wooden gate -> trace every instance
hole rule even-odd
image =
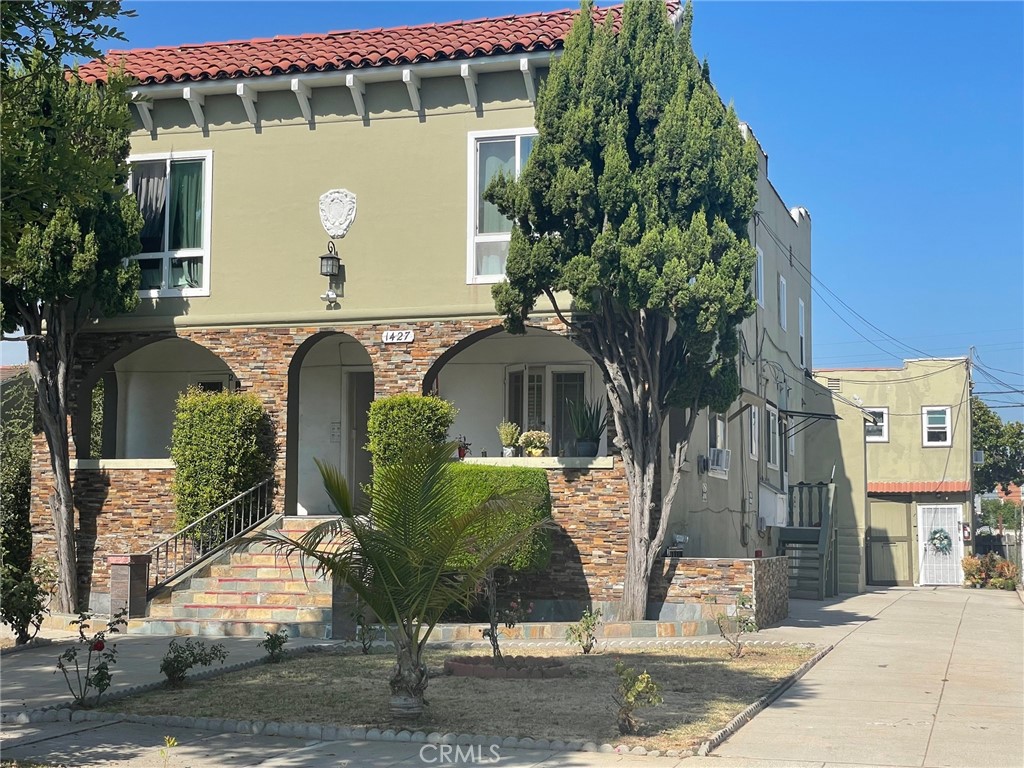
[[[911,508],[909,504],[887,501],[869,500],[866,541],[867,561],[867,584],[881,586],[907,586],[913,584],[912,529]]]

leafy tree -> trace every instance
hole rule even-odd
[[[24,90],[16,100],[5,97],[2,109],[2,223],[0,275],[2,279],[2,325],[5,335],[21,328],[23,336],[7,337],[27,342],[29,373],[35,386],[40,420],[48,445],[55,481],[50,503],[55,529],[59,575],[57,610],[72,611],[78,607],[73,505],[68,446],[69,374],[75,363],[75,342],[80,331],[95,318],[132,310],[137,305],[138,265],[127,258],[139,252],[142,221],[134,197],[125,191],[131,120],[123,81],[115,76],[107,89],[87,85],[37,53],[23,71],[33,77],[33,88]]]
[[[18,2],[5,2],[0,13],[0,46],[3,70],[16,66],[27,67],[34,53],[42,54],[49,62],[59,64],[65,56],[98,57],[101,52],[97,46],[99,40],[107,38],[125,40],[124,35],[105,20],[115,20],[119,17],[135,17],[135,11],[122,9],[119,0],[84,2],[77,0],[22,0]],[[22,75],[30,74],[23,70]]]
[[[982,499],[981,504],[981,512],[978,523],[983,526],[988,526],[993,530],[998,530],[1001,523],[1004,530],[1019,530],[1021,526],[1021,507],[1008,499]]]
[[[294,542],[278,532],[256,537],[283,552],[298,552],[316,562],[319,571],[346,585],[382,622],[396,649],[396,663],[390,681],[392,716],[412,719],[421,715],[429,676],[422,657],[426,641],[445,610],[451,605],[468,606],[476,586],[491,566],[532,536],[542,523],[496,532],[484,542],[476,534],[485,518],[499,511],[513,512],[531,506],[533,500],[492,496],[471,508],[463,507],[452,475],[454,443],[438,445],[422,442],[409,448],[398,461],[375,466],[371,500],[355,506],[347,484],[337,468],[317,462],[331,500],[340,513],[340,518],[319,525]]]
[[[748,287],[755,258],[746,230],[756,201],[757,164],[754,143],[745,140],[732,107],[725,108],[711,85],[708,67],[697,62],[691,47],[692,7],[686,5],[678,31],[672,27],[662,3],[626,0],[618,35],[610,12],[603,27],[593,24],[591,0],[585,0],[560,57],[553,64],[537,103],[536,122],[539,134],[519,180],[498,177],[486,194],[514,223],[505,282],[494,287],[493,296],[509,333],[523,333],[525,318],[543,295],[602,370],[629,489],[629,536],[621,620],[645,619],[648,585],[654,560],[663,542],[687,444],[699,410],[707,405],[723,412],[739,394],[737,325],[754,310]],[[659,503],[655,493],[662,429],[670,405],[690,409],[680,441],[672,447],[672,472]],[[573,298],[571,318],[559,306],[556,292],[568,291]]]
[[[998,415],[977,396],[971,396],[972,446],[974,450],[983,451],[985,456],[983,464],[974,468],[974,486],[976,491],[981,493],[993,491],[999,485],[1005,492],[1011,484],[1024,486],[1024,424],[1017,422],[1004,423]]]

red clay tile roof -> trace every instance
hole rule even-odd
[[[123,65],[126,72],[144,85],[357,69],[538,51],[552,51],[562,48],[577,10],[568,10],[475,20],[371,30],[354,30],[219,43],[195,44],[123,51],[110,51],[105,59],[97,59],[82,66],[78,73],[86,82],[106,81],[108,67]],[[595,10],[595,21],[602,22],[608,13],[619,14],[621,6]],[[666,4],[670,12],[677,10],[679,4],[673,1]]]
[[[972,489],[969,481],[955,481],[895,482],[867,482],[867,489],[869,493],[937,493],[966,492]]]

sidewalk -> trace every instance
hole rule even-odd
[[[835,649],[773,705],[761,713],[706,758],[673,759],[502,748],[500,766],[540,768],[637,765],[731,768],[849,764],[888,766],[1015,766],[1024,765],[1024,609],[1014,593],[976,590],[922,588],[881,590],[829,602],[793,601],[786,625],[761,632],[759,639],[836,645]],[[416,766],[444,764],[433,744],[421,758],[422,744],[350,740],[326,742],[289,738],[223,734],[176,727],[88,722],[4,726],[3,757],[82,765],[164,766],[160,751],[166,735],[178,738],[168,766],[259,766],[265,768]],[[51,673],[62,643],[5,656],[1,663],[3,709],[67,701],[62,679]],[[119,640],[118,676],[133,685],[159,679],[158,665],[169,638],[127,637]],[[232,663],[263,655],[253,638],[225,638]],[[481,758],[492,757],[484,746]]]

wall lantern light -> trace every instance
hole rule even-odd
[[[328,246],[327,253],[320,256],[320,275],[330,278],[334,278],[339,275],[341,266],[341,260],[337,253],[336,247],[333,241],[329,241]]]

